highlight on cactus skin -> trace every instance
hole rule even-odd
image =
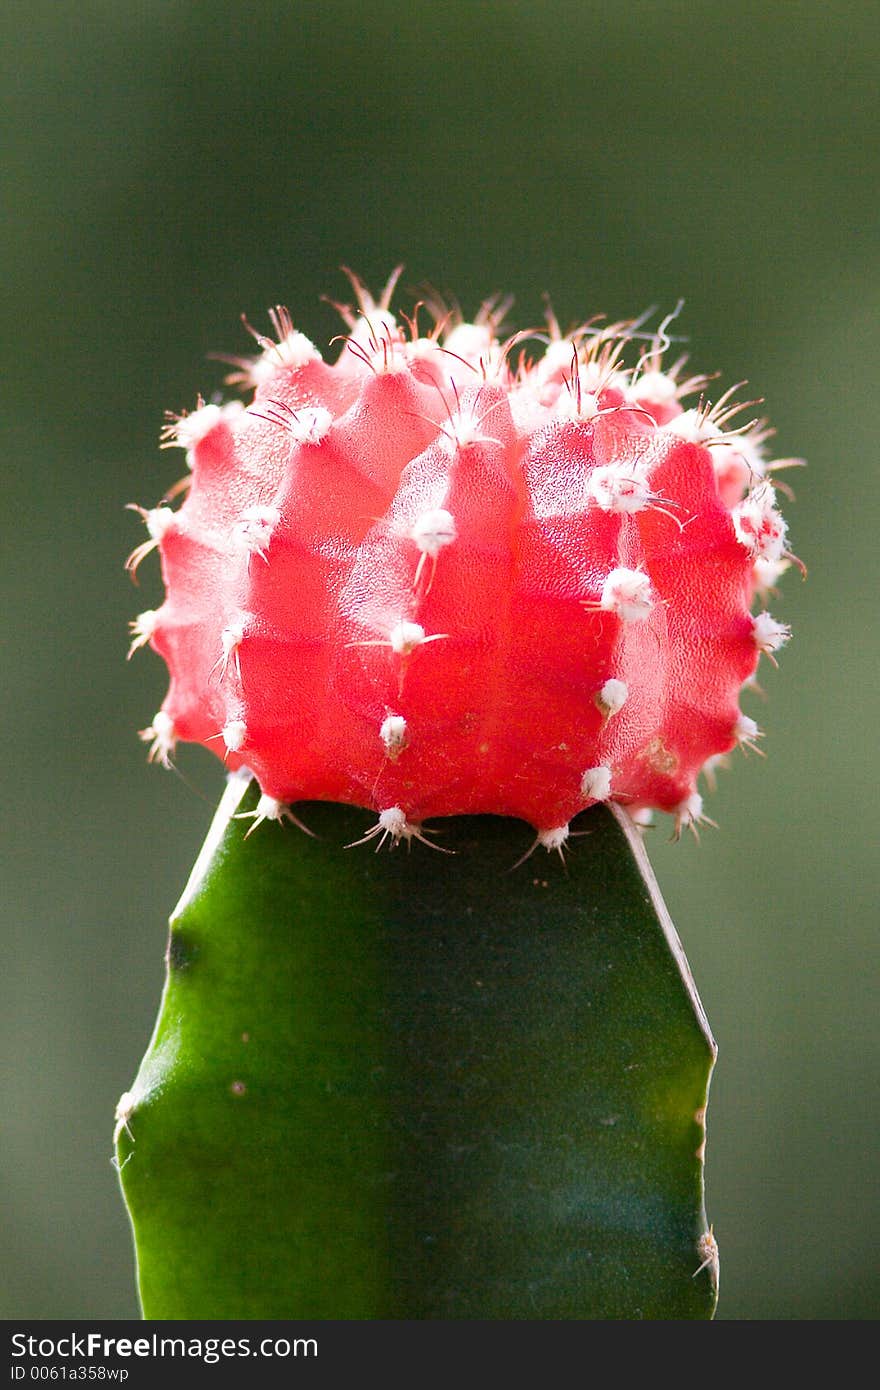
[[[433,910],[419,893],[421,919],[412,919],[413,871],[432,883],[439,923],[473,911],[474,882],[453,817],[474,818],[466,840],[505,817],[504,859],[531,885],[526,859],[542,848],[565,862],[540,900],[513,875],[498,882],[495,901],[515,932],[540,932],[548,902],[564,883],[569,925],[582,910],[635,924],[646,912],[673,974],[651,965],[679,1026],[697,1040],[683,1131],[701,1119],[715,1046],[634,832],[658,810],[671,813],[674,837],[707,821],[698,781],[738,746],[756,750],[763,733],[739,704],[764,654],[772,663],[790,632],[761,606],[793,562],[773,477],[798,460],[768,458],[769,429],[728,391],[708,402],[709,381],[670,357],[672,314],[657,327],[592,320],[564,333],[551,312],[540,332],[503,334],[507,302],[487,300],[472,323],[432,300],[405,316],[391,313],[396,272],[377,303],[353,274],[356,307],[340,306],[346,330],[332,365],[279,307],[256,355],[237,359],[227,382],[252,398],[205,402],[167,420],[163,445],[184,450],[189,471],[154,509],[137,508],[149,533],[127,561],[133,576],[149,551],[160,552],[166,600],[133,620],[131,653],[149,644],[168,664],[171,688],[142,735],[152,760],[169,767],[180,741],[200,742],[223,761],[236,789],[185,908],[209,899],[217,919],[259,863],[269,880],[294,858],[359,902],[362,917],[427,929]],[[219,1293],[203,1270],[177,1302],[160,1253],[175,1248],[174,1157],[163,1140],[154,1170],[133,1118],[139,1105],[147,1132],[169,1094],[188,1025],[179,999],[174,1047],[162,1019],[137,1084],[123,1099],[117,1136],[142,1270],[150,1264],[153,1316],[226,1316],[707,1316],[714,1304],[718,1255],[702,1209],[702,1137],[687,1160],[669,1153],[665,1192],[685,1183],[695,1269],[658,1295],[663,1238],[639,1278],[625,1234],[598,1213],[627,1208],[612,1166],[586,1151],[582,1236],[605,1250],[587,1282],[573,1269],[540,1275],[549,1296],[502,1295],[484,1270],[451,1253],[444,1269],[396,1280],[393,1260],[371,1287],[314,1300],[301,1212],[288,1229],[300,1260],[262,1300],[252,1271]],[[583,1096],[600,1035],[617,1060],[629,1055],[625,999],[605,999],[594,1011],[595,1036],[582,1038]],[[333,936],[334,913],[297,871],[293,899],[260,909]],[[505,1247],[503,1204],[518,1201],[514,1180],[481,1223],[481,1242]],[[370,1197],[368,1228],[400,1220],[401,1193]],[[406,868],[366,867],[365,853],[407,844]],[[379,996],[387,988],[375,946],[344,930],[348,951],[367,951]],[[380,1040],[385,1075],[403,1069],[404,1034]],[[563,1180],[550,1161],[545,1224],[558,1219]],[[605,853],[636,865],[625,888],[600,860]],[[289,1057],[278,1060],[277,1085],[302,1086]],[[694,1273],[713,1290],[693,1312]],[[569,956],[566,968],[588,977],[595,962]],[[617,1095],[637,1136],[634,1099]],[[297,803],[333,803],[331,819]],[[310,1157],[299,1130],[294,1148],[306,1169]],[[300,833],[322,827],[320,852]],[[342,1028],[336,1047],[363,1047]],[[260,921],[241,920],[237,932],[260,933]],[[510,888],[530,905],[522,921]],[[426,987],[414,963],[413,999]],[[565,872],[583,874],[574,898]],[[296,827],[282,839],[266,821]],[[457,1103],[446,1098],[453,1137]],[[171,967],[165,1006],[178,987]],[[215,1123],[230,1109],[224,1092]],[[214,1082],[195,1086],[203,1101]]]

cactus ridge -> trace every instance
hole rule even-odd
[[[500,337],[506,305],[488,300],[471,324],[436,304],[430,333],[389,309],[395,276],[377,302],[354,276],[357,306],[341,306],[347,331],[335,364],[327,363],[281,307],[272,311],[273,339],[255,332],[259,354],[235,360],[230,382],[253,393],[251,402],[204,403],[166,423],[162,443],[185,449],[189,472],[155,509],[139,509],[149,535],[128,560],[132,573],[151,550],[159,551],[167,597],[132,623],[132,651],[148,645],[167,661],[169,694],[143,736],[152,759],[168,765],[180,739],[198,742],[257,777],[262,795],[255,822],[284,817],[291,802],[340,801],[376,812],[368,843],[430,842],[421,824],[430,817],[491,812],[526,819],[546,849],[562,852],[571,818],[596,801],[617,801],[642,822],[653,807],[673,813],[678,832],[705,819],[696,779],[738,744],[753,748],[761,732],[738,704],[763,652],[771,659],[788,637],[787,626],[752,608],[793,560],[771,480],[775,464],[767,458],[764,421],[736,428],[732,395],[685,409],[708,379],[684,375],[684,359],[665,366],[668,320],[651,336],[638,324],[587,324],[564,334],[550,313],[540,356],[520,336]]]

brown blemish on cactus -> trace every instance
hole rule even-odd
[[[671,776],[677,771],[679,764],[678,756],[664,743],[662,737],[658,735],[645,747],[640,756],[654,772],[664,776]]]
[[[245,1095],[247,1090],[246,1084],[240,1080],[235,1080],[230,1085],[229,1089],[231,1094],[236,1097],[241,1097]]]
[[[183,932],[172,930],[169,935],[165,961],[169,971],[179,972],[189,968],[194,962],[200,949],[195,942]]]

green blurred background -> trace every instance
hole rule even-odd
[[[300,327],[324,345],[339,326],[320,293],[345,297],[341,261],[378,286],[398,259],[406,262],[405,286],[430,281],[472,310],[495,289],[515,293],[517,325],[536,322],[547,290],[564,322],[602,310],[616,318],[683,298],[694,367],[750,380],[778,426],[778,452],[810,458],[787,516],[810,582],[789,575],[773,613],[795,627],[780,673],[763,672],[769,700],[748,707],[767,732],[767,760],[738,758],[708,808],[722,828],[674,848],[655,830],[653,855],[722,1049],[710,1105],[709,1204],[721,1250],[723,1318],[870,1318],[878,1312],[877,1059],[875,924],[878,674],[877,623],[878,153],[876,16],[866,3],[596,3],[592,0],[240,3],[160,0],[13,0],[3,55],[5,210],[2,228],[4,451],[5,776],[3,1005],[2,1317],[123,1318],[136,1314],[128,1228],[110,1162],[113,1106],[144,1050],[161,989],[166,916],[181,889],[222,784],[219,765],[198,750],[183,750],[179,778],[148,767],[136,737],[164,696],[164,668],[149,652],[126,666],[127,618],[159,600],[154,560],[134,591],[120,566],[141,532],[124,502],[157,503],[180,461],[155,449],[163,410],[185,408],[222,381],[210,350],[248,351],[238,314],[264,325],[267,305],[289,303]]]

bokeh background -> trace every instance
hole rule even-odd
[[[221,385],[210,351],[248,351],[238,314],[264,325],[267,305],[289,303],[301,328],[323,345],[339,327],[321,292],[344,297],[343,261],[377,287],[399,259],[407,286],[431,281],[472,312],[490,291],[516,294],[515,324],[536,323],[547,290],[565,322],[602,310],[617,318],[683,299],[694,366],[750,380],[778,427],[778,451],[810,458],[787,516],[810,581],[789,576],[773,613],[795,627],[778,676],[764,664],[766,760],[738,758],[708,808],[722,828],[674,848],[655,830],[653,856],[721,1046],[710,1112],[709,1207],[722,1250],[722,1318],[870,1318],[878,1312],[876,927],[878,651],[878,142],[876,17],[866,3],[542,0],[237,1],[221,0],[10,0],[3,53],[5,208],[2,221],[3,569],[4,942],[2,950],[2,1317],[124,1318],[136,1314],[129,1232],[110,1163],[113,1107],[145,1047],[161,988],[166,916],[183,885],[222,783],[218,764],[197,750],[183,751],[178,777],[147,767],[137,736],[164,695],[164,668],[149,652],[126,666],[127,619],[160,597],[153,560],[135,592],[120,566],[141,533],[125,502],[157,503],[180,461],[155,449],[162,415]]]

